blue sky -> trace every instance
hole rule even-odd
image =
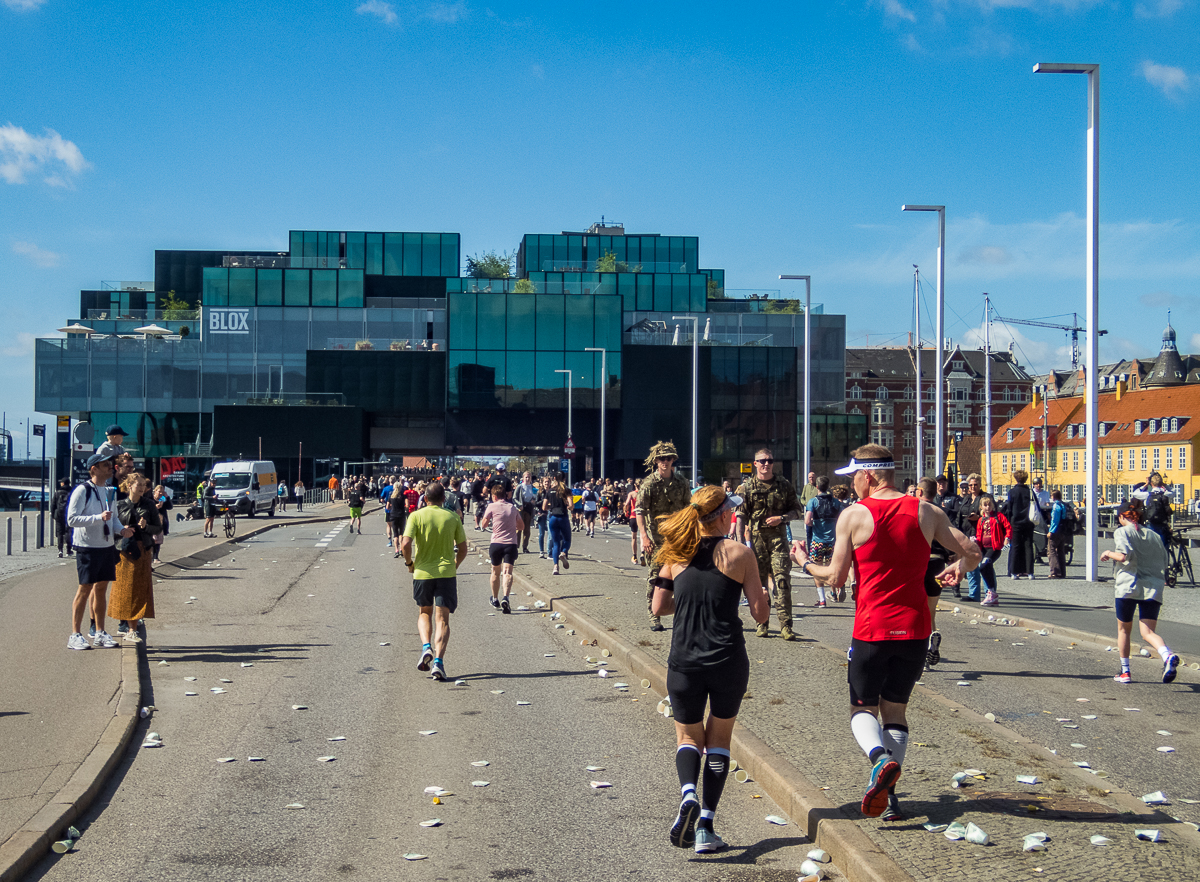
[[[781,4],[669,3],[339,2],[167,4],[0,0],[0,363],[7,378],[0,395],[10,426],[32,409],[32,341],[76,316],[79,290],[106,280],[151,279],[154,248],[286,249],[289,228],[460,231],[465,254],[514,249],[523,233],[581,229],[604,216],[636,232],[699,235],[702,265],[726,268],[728,288],[780,288],[779,273],[811,273],[814,299],[847,316],[849,345],[901,340],[912,325],[912,263],[934,280],[936,216],[900,214],[902,202],[947,204],[947,336],[969,342],[982,320],[982,291],[991,292],[1001,315],[1032,318],[1084,310],[1086,78],[1032,74],[1038,61],[1099,62],[1102,70],[1101,223],[1102,359],[1154,354],[1169,307],[1184,351],[1200,351],[1200,234],[1196,169],[1200,98],[1200,0],[837,0]],[[1063,334],[1023,328],[1018,355],[1038,369],[1066,364]]]

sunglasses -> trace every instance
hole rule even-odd
[[[759,459],[754,462],[765,465],[773,464],[774,460],[771,458],[765,459]]]

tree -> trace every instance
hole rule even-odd
[[[474,278],[499,279],[507,279],[512,277],[513,253],[489,251],[479,255],[468,256],[466,260],[466,267],[468,276]]]
[[[725,299],[724,290],[714,278],[707,281],[707,299],[712,300],[721,300]]]
[[[530,280],[526,278],[517,280],[513,287],[513,293],[523,293],[528,294],[537,292],[536,285]]]
[[[615,252],[607,251],[603,256],[596,261],[595,272],[617,272],[617,264]]]
[[[165,311],[191,310],[193,305],[183,300],[177,296],[174,290],[170,290],[165,296],[157,301],[157,309]]]

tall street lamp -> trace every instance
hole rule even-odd
[[[568,389],[567,407],[568,413],[568,441],[572,441],[572,371],[569,369],[556,369],[555,373],[566,374]],[[568,466],[568,490],[573,486],[572,477],[573,455],[567,458]]]
[[[698,487],[699,478],[698,449],[698,342],[698,316],[672,316],[672,321],[690,321],[693,325],[692,335],[693,339],[692,427],[691,431],[692,437],[691,453],[692,471],[692,488]]]
[[[803,438],[804,450],[802,459],[803,467],[801,479],[796,482],[797,486],[801,486],[801,481],[807,482],[810,469],[811,439],[811,323],[810,319],[811,307],[811,275],[786,275],[780,274],[779,280],[803,280],[806,285],[804,335],[804,379]]]
[[[1098,168],[1100,113],[1099,88],[1100,64],[1041,63],[1034,66],[1033,73],[1086,73],[1088,78],[1088,128],[1086,138],[1087,185],[1086,201],[1088,218],[1086,248],[1087,305],[1086,310],[1087,324],[1085,468],[1086,473],[1084,493],[1085,509],[1086,561],[1085,579],[1092,582],[1097,580],[1097,529],[1098,415],[1098,285],[1099,273],[1098,240],[1099,226],[1098,215],[1099,185]]]
[[[606,348],[598,347],[586,347],[584,351],[601,353],[602,360],[601,371],[601,404],[600,427],[600,462],[599,479],[603,481],[605,474],[605,445],[606,423],[606,390],[608,378],[606,363]]]
[[[937,279],[936,309],[935,424],[935,473],[940,473],[944,464],[945,425],[944,388],[943,366],[945,361],[944,342],[944,266],[945,240],[945,205],[914,205],[904,204],[901,211],[937,212],[939,225]],[[923,463],[919,462],[917,472],[918,476],[922,475]],[[918,417],[921,417],[921,404],[918,399]],[[918,431],[923,431],[923,426],[918,419]],[[920,344],[919,338],[917,342],[918,348]]]

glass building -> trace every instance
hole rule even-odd
[[[691,449],[693,315],[699,352],[700,456],[707,477],[733,473],[760,446],[771,446],[791,474],[800,455],[798,424],[802,415],[804,317],[801,304],[769,292],[726,291],[724,270],[700,268],[697,237],[625,234],[622,227],[597,225],[585,233],[526,234],[519,245],[513,279],[463,277],[459,234],[439,232],[290,231],[288,252],[157,251],[154,281],[109,283],[81,293],[79,312],[65,336],[36,341],[35,409],[101,426],[117,421],[133,434],[125,443],[151,462],[185,459],[193,469],[215,458],[257,454],[256,441],[292,480],[331,460],[377,460],[380,455],[469,456],[520,454],[550,458],[562,450],[569,419],[580,454],[576,475],[598,467],[601,399],[606,407],[606,470],[609,476],[640,476],[646,448],[658,439],[672,439],[683,453]],[[813,307],[813,411],[844,413],[844,319]]]

